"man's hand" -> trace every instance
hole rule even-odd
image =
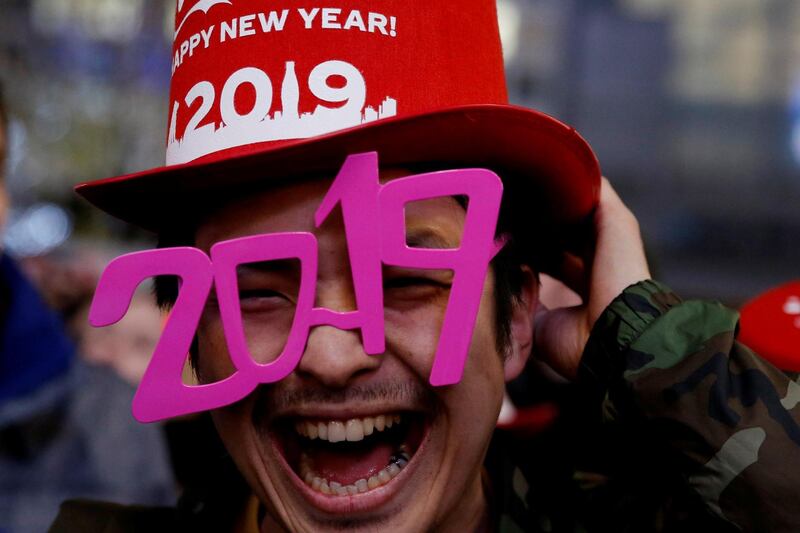
[[[623,203],[608,181],[603,177],[601,186],[600,201],[594,216],[595,243],[593,248],[580,255],[564,254],[561,271],[553,274],[582,298],[582,305],[549,310],[540,302],[535,319],[535,356],[543,360],[563,376],[572,379],[576,377],[582,353],[593,325],[603,311],[626,287],[650,277],[637,220],[633,214]]]

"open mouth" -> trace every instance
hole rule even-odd
[[[376,490],[390,483],[412,461],[426,434],[428,424],[425,415],[412,412],[396,412],[345,419],[324,419],[305,417],[295,417],[278,422],[276,432],[280,451],[295,475],[316,493],[332,497],[341,496],[352,496]]]

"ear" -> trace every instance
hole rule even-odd
[[[510,353],[504,365],[504,375],[506,381],[511,381],[521,373],[527,362],[532,350],[534,330],[534,317],[538,303],[539,284],[535,275],[528,266],[522,265],[522,284],[519,298],[513,302],[510,327],[511,338]]]

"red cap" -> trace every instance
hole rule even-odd
[[[739,340],[779,368],[786,371],[800,372],[800,281],[795,281],[770,290],[745,304],[741,311]]]
[[[264,183],[291,176],[335,170],[349,153],[377,150],[383,165],[426,163],[489,167],[500,172],[506,180],[520,180],[552,219],[569,225],[589,215],[598,198],[600,172],[590,147],[573,129],[541,113],[508,105],[494,0],[466,0],[458,3],[415,0],[373,2],[348,0],[327,8],[293,0],[255,3],[242,0],[178,0],[167,136],[167,167],[80,185],[76,191],[114,216],[156,231],[173,221],[179,206],[190,205],[194,194],[212,195],[227,188]]]

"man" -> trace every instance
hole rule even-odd
[[[588,146],[575,132],[543,114],[507,106],[493,1],[475,0],[457,6],[418,2],[348,3],[326,9],[287,2],[267,7],[238,2],[178,2],[166,168],[81,186],[79,192],[111,213],[158,232],[162,249],[117,258],[100,281],[90,320],[98,326],[120,319],[135,286],[146,277],[158,277],[157,294],[174,310],[133,404],[134,415],[146,422],[209,408],[224,444],[255,496],[226,527],[243,531],[398,531],[577,530],[599,524],[584,517],[576,499],[574,516],[551,516],[533,499],[538,471],[527,468],[536,450],[493,434],[506,382],[520,374],[532,352],[566,377],[582,379],[617,425],[633,428],[634,446],[650,446],[653,466],[672,465],[670,500],[632,528],[792,528],[799,520],[787,510],[797,496],[796,484],[777,464],[778,458],[798,464],[797,422],[780,402],[790,380],[734,342],[735,314],[712,304],[686,303],[650,280],[635,219],[604,179]],[[106,528],[203,528],[186,510],[174,514],[71,504],[64,507],[54,532],[91,520]],[[583,296],[583,306],[550,312],[538,304],[536,272],[550,271]],[[185,352],[189,350],[201,387],[188,387],[179,380]]]

